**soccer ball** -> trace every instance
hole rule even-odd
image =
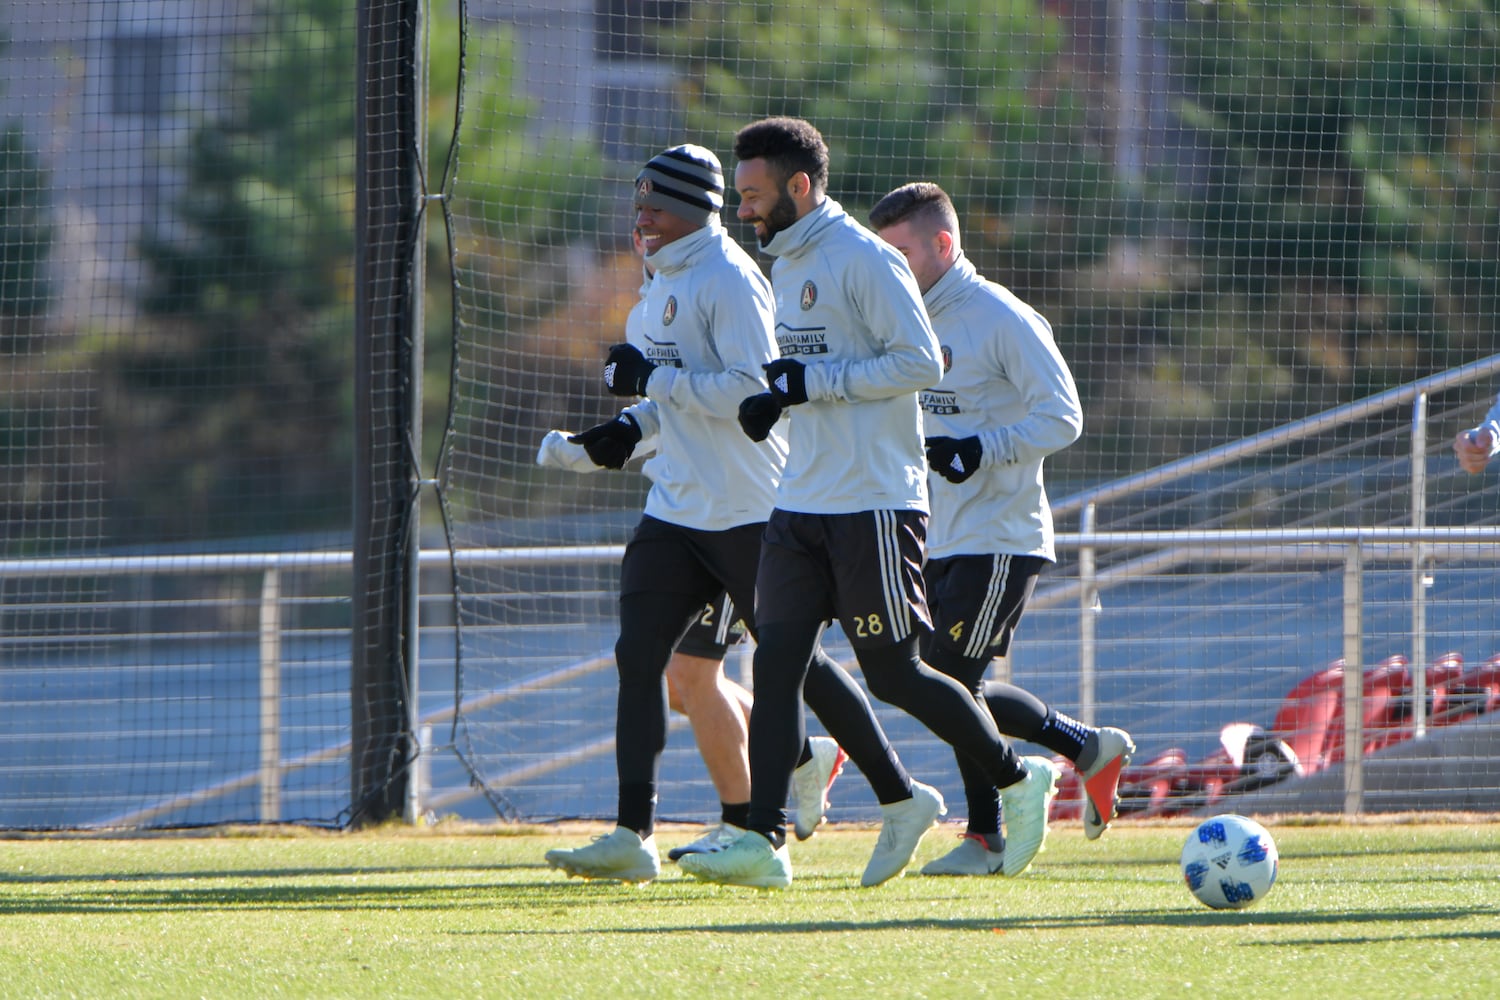
[[[1213,909],[1241,909],[1256,903],[1270,891],[1278,874],[1278,850],[1269,833],[1258,823],[1239,815],[1223,814],[1203,821],[1189,835],[1182,849],[1180,864],[1182,875],[1189,889],[1198,900]]]

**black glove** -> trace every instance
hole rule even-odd
[[[745,434],[753,441],[760,442],[765,440],[783,412],[783,408],[771,392],[746,397],[739,406],[738,419]]]
[[[805,366],[801,362],[791,359],[779,359],[763,366],[770,386],[770,392],[780,406],[797,405],[808,401]]]
[[[926,453],[929,464],[933,471],[955,484],[964,482],[978,470],[982,454],[982,446],[978,436],[973,436],[961,439],[940,436],[926,438]]]
[[[610,469],[621,469],[632,454],[635,446],[642,439],[642,433],[636,421],[629,414],[621,413],[616,418],[569,437],[567,441],[583,446],[589,457],[597,466]]]
[[[645,396],[646,384],[655,368],[654,364],[643,356],[639,350],[630,344],[617,344],[610,348],[604,369],[604,380],[609,393],[618,396]]]

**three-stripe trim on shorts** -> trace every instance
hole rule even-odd
[[[895,510],[875,510],[874,515],[882,590],[885,601],[887,619],[893,635],[903,637],[910,634],[912,629],[911,609],[903,583],[903,563],[900,546],[900,535],[901,525]]]
[[[1011,556],[1006,553],[993,556],[992,567],[984,596],[969,633],[963,655],[968,658],[978,658],[985,655],[997,632],[997,617],[1003,602]]]

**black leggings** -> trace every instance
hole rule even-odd
[[[616,758],[619,780],[618,820],[620,825],[648,834],[654,824],[654,808],[661,756],[667,745],[668,715],[665,670],[671,652],[701,610],[702,602],[695,598],[662,593],[637,593],[621,597],[621,629],[615,652],[619,682],[616,724]],[[911,780],[880,725],[864,693],[855,680],[817,645],[820,623],[812,631],[813,654],[799,663],[805,684],[790,694],[793,711],[776,713],[772,739],[794,738],[795,754],[787,776],[805,744],[805,726],[801,711],[803,696],[826,729],[865,776],[880,803],[887,804],[911,797]],[[752,705],[761,703],[760,655],[766,640],[762,637],[756,653],[756,695]],[[776,670],[776,677],[788,676],[790,671]],[[787,795],[781,794],[782,819]],[[785,655],[776,651],[773,638],[772,657]],[[755,749],[752,743],[752,776]]]
[[[702,609],[704,601],[696,596],[656,593],[634,593],[620,597],[621,630],[615,648],[619,684],[616,721],[616,760],[619,779],[617,823],[647,836],[654,826],[654,812],[660,757],[667,744],[668,697],[665,670],[673,649]]]
[[[871,649],[855,650],[871,691],[876,697],[906,711],[954,748],[977,762],[992,784],[1003,788],[1023,779],[1026,774],[1009,743],[1003,738],[987,707],[960,683],[924,664],[918,655],[918,637],[914,635],[897,644]]]
[[[927,647],[927,661],[937,670],[955,679],[976,697],[984,700],[1002,735],[1034,742],[1041,733],[1047,714],[1047,706],[1028,691],[1011,685],[984,681],[991,659],[966,657],[933,643]],[[955,758],[962,782],[968,807],[968,833],[995,834],[1000,830],[1000,797],[994,784],[978,761],[963,751],[955,750]]]

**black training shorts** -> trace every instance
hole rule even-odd
[[[705,659],[722,660],[726,655],[729,648],[742,642],[746,634],[746,627],[725,591],[719,597],[705,605],[703,612],[694,622],[677,647],[677,652]]]
[[[880,510],[843,514],[806,514],[775,509],[766,525],[756,586],[756,621],[760,624],[838,619],[854,648],[872,648],[893,644],[931,628],[921,573],[926,532],[926,514],[911,510]]]
[[[927,596],[931,603],[936,642],[944,648],[970,659],[1007,656],[1012,637],[1046,560],[1035,556],[1005,555],[961,555],[930,560],[924,570]]]

